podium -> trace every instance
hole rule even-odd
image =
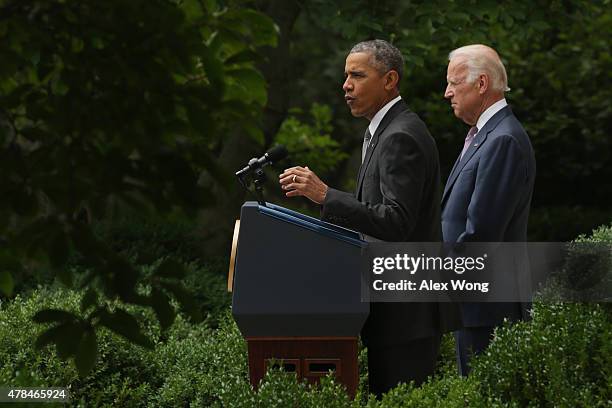
[[[366,243],[358,233],[273,204],[260,205],[255,202],[246,202],[242,207],[240,220],[235,232],[228,288],[233,291],[232,304],[233,316],[248,346],[250,382],[256,388],[270,365],[278,365],[313,384],[332,370],[339,382],[345,385],[350,395],[354,397],[358,383],[358,335],[369,313],[369,304],[360,300],[361,289],[360,256]]]

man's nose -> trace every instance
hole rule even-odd
[[[445,90],[444,97],[448,99],[452,97],[453,95],[452,91],[450,89],[450,85],[447,85],[446,89]]]
[[[351,82],[348,77],[344,82],[342,88],[344,92],[346,92],[350,90],[352,90],[353,87]]]

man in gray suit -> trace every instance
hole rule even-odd
[[[288,197],[304,196],[321,205],[322,219],[386,241],[407,241],[428,242],[441,240],[439,199],[441,194],[438,151],[434,140],[419,117],[408,108],[399,94],[399,84],[403,74],[403,59],[399,50],[386,41],[374,40],[356,44],[346,58],[344,90],[345,99],[353,116],[367,118],[370,122],[364,138],[361,165],[355,194],[327,187],[309,167],[295,167],[285,170],[278,178]],[[458,322],[458,312],[447,305],[432,303],[372,303],[369,317],[362,331],[362,339],[368,347],[368,356],[370,391],[379,396],[400,382],[414,381],[418,385],[434,372],[442,331],[454,329]]]
[[[442,229],[444,242],[525,242],[527,238],[527,223],[535,176],[535,162],[534,153],[528,136],[508,105],[504,97],[504,92],[508,91],[506,70],[497,53],[492,48],[482,45],[470,45],[453,50],[449,55],[445,98],[449,99],[455,116],[471,126],[460,154],[449,176],[442,198]],[[517,320],[524,317],[523,306],[518,303],[467,303],[460,306],[464,328],[456,333],[458,367],[462,375],[468,375],[471,355],[480,353],[489,344],[493,331],[504,319]]]

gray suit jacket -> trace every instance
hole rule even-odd
[[[359,172],[356,193],[352,194],[330,188],[323,203],[322,216],[324,220],[350,228],[384,241],[417,242],[439,242],[441,238],[439,198],[441,191],[438,149],[425,125],[415,113],[411,112],[403,101],[398,101],[385,115],[373,136]],[[458,327],[458,312],[451,304],[421,303],[372,303],[369,317],[362,332],[362,337],[366,345],[385,345],[400,344],[412,339],[430,336]]]
[[[533,148],[527,134],[508,105],[493,116],[478,133],[462,159],[457,159],[447,182],[442,199],[442,229],[444,242],[525,242],[527,238],[527,224],[535,177],[535,160]],[[506,317],[513,319],[522,318],[523,311],[519,303],[489,304],[467,304],[462,307],[462,316],[464,325],[472,327],[497,325]]]

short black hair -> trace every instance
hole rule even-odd
[[[364,41],[357,44],[350,50],[349,54],[362,52],[371,54],[373,65],[382,75],[391,70],[395,70],[398,74],[398,87],[403,75],[404,59],[399,49],[387,41],[379,39],[373,39],[375,40]]]

